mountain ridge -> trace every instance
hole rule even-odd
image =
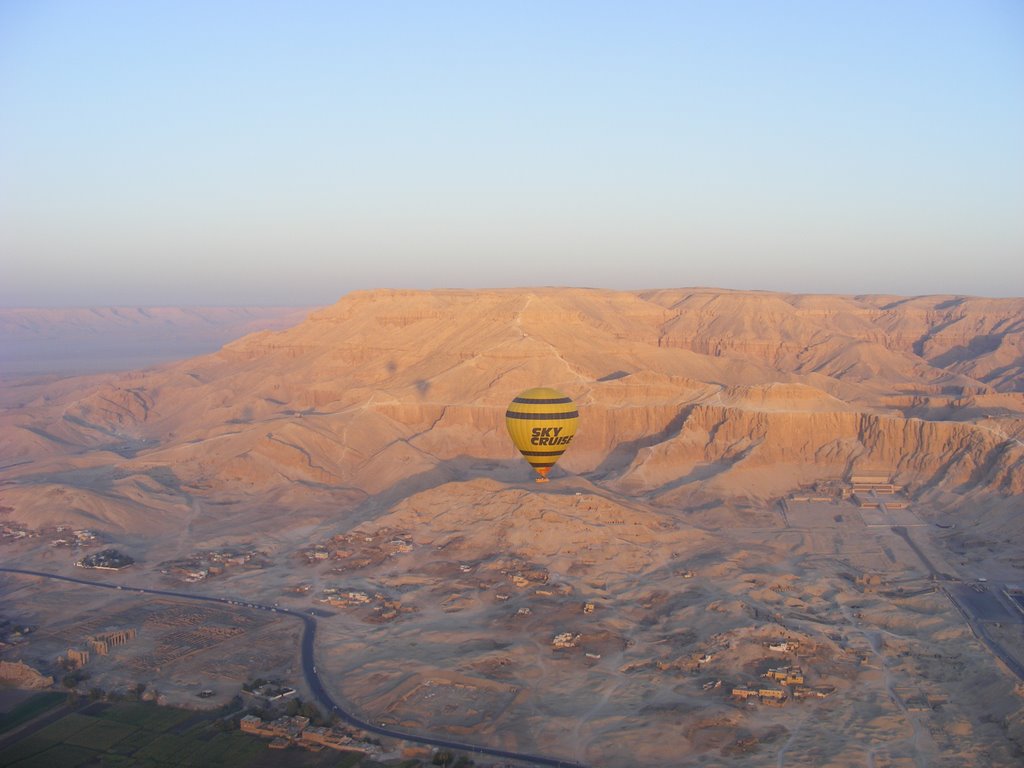
[[[144,477],[158,467],[171,470],[180,499],[226,497],[254,504],[260,495],[305,492],[320,503],[348,508],[415,477],[463,464],[498,462],[514,477],[515,453],[504,434],[503,407],[520,390],[540,384],[558,387],[577,400],[583,417],[579,436],[558,467],[654,502],[677,503],[681,493],[768,499],[816,476],[839,476],[860,466],[880,465],[915,492],[929,489],[1023,493],[1024,300],[956,297],[840,297],[682,289],[641,292],[539,288],[529,289],[355,292],[288,329],[252,333],[208,355],[150,370],[122,374],[31,400],[0,413],[7,440],[0,454],[1,463],[27,462],[9,470],[15,497],[83,454],[105,449],[107,466],[124,477]]]

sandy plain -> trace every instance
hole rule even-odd
[[[162,370],[80,381],[4,388],[3,519],[37,531],[61,522],[90,528],[140,561],[130,570],[98,577],[332,612],[319,622],[317,664],[332,693],[367,718],[408,729],[598,765],[1015,765],[1023,756],[1024,715],[1018,678],[975,632],[989,631],[1010,658],[1024,662],[1024,617],[1002,592],[1024,583],[1019,504],[1022,490],[1021,301],[823,297],[699,292],[633,294],[555,291],[356,294],[288,332],[250,336],[214,354]],[[114,687],[143,679],[173,702],[197,702],[194,688],[213,688],[217,704],[249,676],[274,676],[296,686],[297,621],[223,610],[194,620],[226,636],[218,642],[157,624],[162,611],[119,593],[92,596],[20,577],[3,576],[4,618],[40,626],[35,639],[3,650],[42,667],[93,620],[138,626],[138,637],[95,665],[96,681]],[[587,425],[553,483],[538,488],[503,439],[500,418],[508,398],[540,379],[575,396]],[[205,550],[257,547],[260,566],[233,565],[195,585],[173,582],[158,566]],[[883,474],[905,488],[909,509],[863,509],[834,490],[857,473]],[[4,563],[73,575],[76,553],[32,538],[2,544]],[[799,667],[810,695],[762,676],[779,667]],[[783,705],[732,696],[733,690],[762,687],[785,691]],[[174,643],[190,652],[175,658],[156,657]]]

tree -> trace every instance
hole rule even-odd
[[[324,724],[327,722],[317,707],[311,702],[300,703],[299,712],[302,716],[306,717],[312,722],[319,724]]]
[[[89,673],[82,670],[76,670],[62,677],[62,682],[63,686],[70,689],[74,688],[81,682],[89,678]]]

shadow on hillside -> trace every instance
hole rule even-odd
[[[668,482],[645,494],[649,498],[653,499],[687,485],[708,480],[731,469],[734,465],[735,461],[717,461],[697,464],[686,474]]]
[[[359,518],[368,518],[383,512],[404,499],[449,483],[459,483],[479,479],[489,479],[511,488],[526,488],[565,494],[565,489],[558,487],[558,480],[575,476],[556,467],[551,471],[552,485],[534,484],[535,473],[521,458],[502,460],[462,455],[454,458],[440,461],[434,468],[401,480],[387,489],[368,497],[356,507],[354,514]]]
[[[969,340],[967,344],[953,347],[933,358],[929,361],[931,365],[944,369],[954,365],[997,350],[1002,342],[1002,334],[987,334],[976,336]]]
[[[638,453],[643,449],[671,439],[679,435],[685,422],[693,410],[694,406],[690,405],[685,407],[659,432],[642,437],[635,440],[621,443],[614,447],[600,465],[586,475],[594,481],[606,479],[609,475],[627,468],[635,459]]]
[[[148,477],[153,481],[161,486],[167,491],[183,496],[185,492],[180,479],[174,471],[170,467],[162,466],[156,466],[143,469],[134,474]]]

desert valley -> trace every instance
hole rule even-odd
[[[8,681],[47,688],[75,666],[105,692],[142,685],[163,703],[200,708],[225,705],[258,677],[294,691],[306,701],[331,700],[381,732],[384,750],[413,757],[416,744],[385,736],[397,732],[510,753],[474,756],[479,765],[543,760],[593,766],[1011,766],[1024,757],[1024,299],[810,295],[699,289],[636,291],[533,289],[357,292],[278,329],[250,333],[206,355],[133,371],[74,377],[4,375],[0,390],[0,566],[107,584],[111,589],[11,572],[0,573],[0,654]],[[545,485],[539,485],[505,433],[504,410],[519,391],[551,386],[574,398],[580,431]],[[304,622],[316,624],[309,669],[303,649]],[[176,594],[224,598],[192,603]]]

